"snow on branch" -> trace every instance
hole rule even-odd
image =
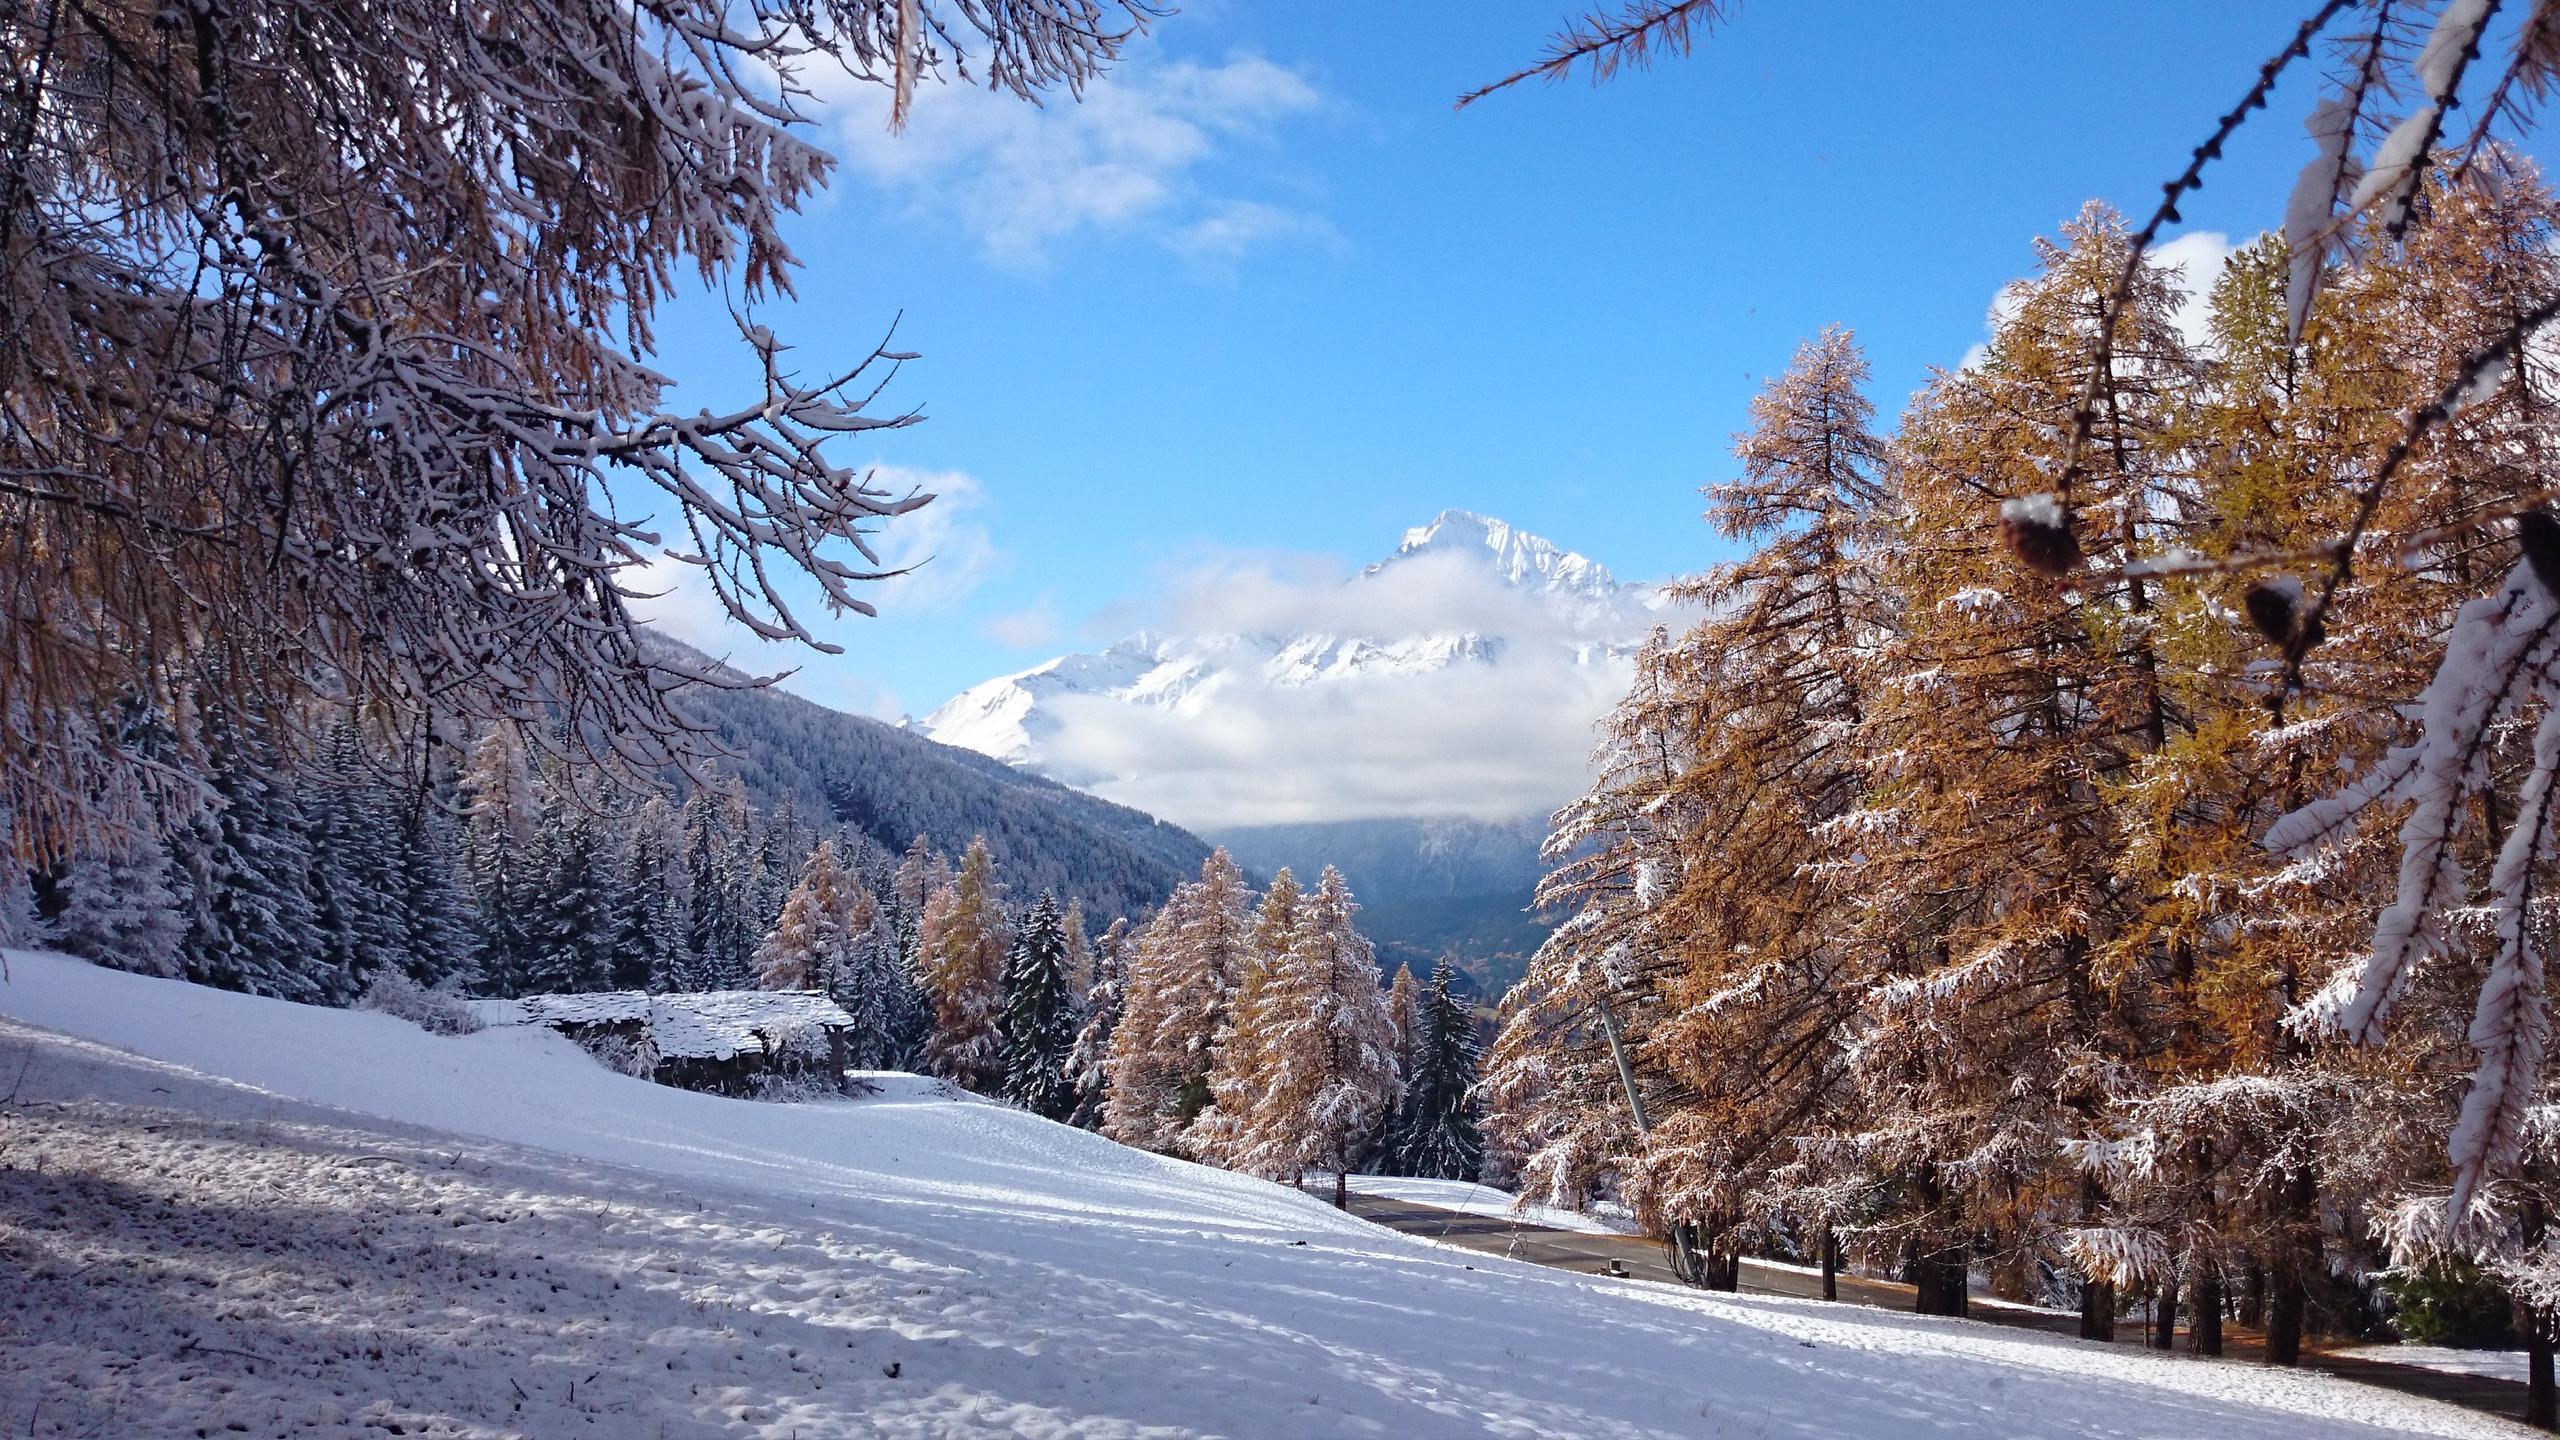
[[[2163,198],[2140,229],[2129,239],[2117,278],[2099,307],[2087,372],[2074,405],[2054,491],[2060,529],[2068,535],[2073,488],[2083,472],[2083,456],[2114,375],[2114,350],[2119,320],[2141,274],[2144,258],[2164,227],[2180,220],[2180,201],[2201,186],[2204,172],[2251,114],[2266,107],[2279,78],[2294,60],[2308,57],[2312,40],[2353,0],[2328,0],[2298,27],[2286,46],[2260,65],[2256,80],[2233,108],[2220,117],[2210,135],[2193,149],[2183,171],[2162,186]]]
[[[2479,53],[2480,38],[2501,0],[2454,0],[2445,7],[2412,67],[2424,98],[2418,109],[2401,121],[2385,138],[2346,202],[2351,214],[2379,206],[2387,231],[2396,238],[2407,229],[2414,200],[2429,166],[2447,111],[2454,106],[2463,76]]]
[[[2358,120],[2358,97],[2335,97],[2321,101],[2304,125],[2315,144],[2316,155],[2301,171],[2286,208],[2283,230],[2289,253],[2287,297],[2290,336],[2298,341],[2325,272],[2330,239],[2338,232],[2333,217],[2339,199],[2364,173],[2351,149]]]
[[[2560,771],[2560,707],[2545,712],[2534,741],[2533,770],[2519,797],[2519,814],[2492,869],[2491,886],[2497,949],[2478,996],[2468,1038],[2480,1059],[2448,1149],[2456,1172],[2451,1208],[2460,1213],[2485,1174],[2510,1170],[2519,1159],[2529,1107],[2547,1053],[2549,1033],[2543,956],[2533,937],[2532,908],[2538,896],[2537,874],[2552,860],[2555,829],[2555,771]]]
[[[2526,566],[2519,565],[2498,593],[2469,601],[2458,611],[2442,663],[2416,706],[2422,733],[2412,746],[2394,752],[2373,778],[2294,812],[2271,826],[2266,843],[2284,853],[2337,833],[2342,817],[2386,800],[2412,805],[2399,833],[2403,854],[2394,901],[2381,913],[2371,948],[2353,979],[2315,997],[2300,1018],[2369,1042],[2378,1039],[2389,1009],[2415,967],[2441,948],[2445,913],[2466,898],[2468,884],[2457,846],[2468,822],[2468,798],[2489,783],[2487,764],[2494,726],[2538,693],[2546,705],[2560,697],[2560,682],[2551,671],[2560,612]]]
[[[143,822],[146,759],[95,729],[121,703],[169,705],[205,675],[228,677],[216,701],[293,718],[319,698],[445,739],[505,720],[640,770],[701,757],[710,745],[670,699],[683,685],[751,683],[671,660],[637,634],[638,570],[663,557],[700,570],[719,605],[756,635],[825,649],[808,610],[869,614],[863,587],[887,575],[869,535],[932,497],[881,491],[841,453],[851,438],[914,421],[879,400],[906,355],[884,344],[802,371],[751,307],[791,287],[783,220],[824,185],[834,160],[806,137],[820,70],[910,91],[918,74],[945,66],[1024,96],[1089,80],[1152,10],[1138,0],[534,0],[493,10],[402,0],[367,6],[36,0],[0,16],[0,555],[0,808],[38,849]],[[683,271],[731,294],[762,384],[739,403],[677,408],[648,360],[656,309]]]
[[[2379,1042],[2392,1005],[2416,969],[2451,944],[2448,926],[2470,901],[2470,882],[2460,852],[2474,804],[2493,784],[2489,763],[2498,727],[2531,704],[2542,707],[2529,769],[2489,878],[2487,911],[2496,945],[2468,1034],[2479,1061],[2448,1149],[2455,1173],[2452,1208],[2464,1211],[2485,1179],[2512,1168],[2520,1153],[2548,1048],[2544,958],[2534,936],[2534,908],[2542,899],[2540,878],[2555,854],[2555,782],[2560,773],[2560,604],[2530,559],[2514,568],[2498,592],[2469,601],[2458,610],[2442,663],[2415,707],[2420,735],[2359,783],[2281,818],[2266,837],[2270,847],[2286,852],[2333,841],[2353,816],[2380,802],[2410,805],[2399,831],[2401,858],[2395,896],[2378,918],[2371,947],[2361,962],[2308,1000],[2292,1019],[2301,1028],[2329,1028],[2366,1043]]]

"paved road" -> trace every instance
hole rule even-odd
[[[1475,1215],[1354,1192],[1350,1198],[1351,1212],[1381,1225],[1474,1250],[1567,1270],[1677,1284],[1658,1242],[1628,1236],[1583,1234],[1526,1224],[1512,1218]],[[2306,1349],[2302,1367],[2521,1420],[2526,1388],[2518,1382],[2450,1373]],[[2077,1334],[2077,1316],[1975,1298],[1971,1319],[2071,1336]],[[1744,1292],[1814,1298],[1820,1295],[1820,1276],[1747,1259],[1742,1262],[1740,1287]],[[1837,1278],[1840,1301],[1907,1312],[1913,1307],[1913,1286],[1843,1274]],[[2226,1323],[2225,1359],[2254,1361],[2264,1355],[2260,1336]],[[2146,1327],[2129,1321],[2119,1322],[2116,1344],[2141,1345]]]

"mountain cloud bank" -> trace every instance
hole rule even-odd
[[[1141,634],[1097,654],[1070,656],[968,690],[922,722],[935,738],[995,755],[1196,829],[1404,816],[1505,820],[1548,811],[1587,783],[1595,722],[1626,690],[1632,649],[1660,619],[1645,588],[1618,584],[1597,564],[1487,518],[1451,511],[1409,533],[1396,555],[1354,575],[1336,567],[1249,557],[1202,568],[1174,582],[1157,607],[1170,633]]]

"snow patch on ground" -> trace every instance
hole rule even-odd
[[[1803,1437],[1853,1435],[2341,1437],[2521,1435],[2505,1422],[2328,1378],[2089,1346],[2015,1330],[1771,1297],[1714,1295],[1551,1272],[1393,1235],[1281,1187],[1137,1153],[994,1104],[957,1103],[911,1081],[866,1099],[786,1106],[687,1094],[609,1073],[556,1034],[517,1030],[441,1039],[383,1015],[312,1009],[17,953],[0,1001],[0,1326],[0,1429],[15,1435],[540,1436],[1354,1436]]]
[[[2526,1383],[2528,1358],[2523,1350],[2484,1350],[2408,1344],[2371,1344],[2326,1352],[2358,1359],[2413,1366],[2448,1373],[2492,1378]]]
[[[1585,1213],[1538,1205],[1521,1206],[1513,1193],[1474,1182],[1407,1177],[1352,1174],[1348,1186],[1357,1193],[1477,1215],[1518,1220],[1525,1224],[1577,1233],[1635,1235],[1639,1228],[1623,1207],[1604,1203]],[[1322,1189],[1311,1176],[1310,1187]]]

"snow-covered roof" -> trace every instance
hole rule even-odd
[[[661,1058],[720,1059],[765,1048],[758,1032],[769,1034],[796,1023],[832,1028],[848,1027],[852,1018],[823,992],[734,990],[656,995],[629,991],[546,995],[481,1002],[484,1022],[490,1025],[574,1025],[642,1021]]]

